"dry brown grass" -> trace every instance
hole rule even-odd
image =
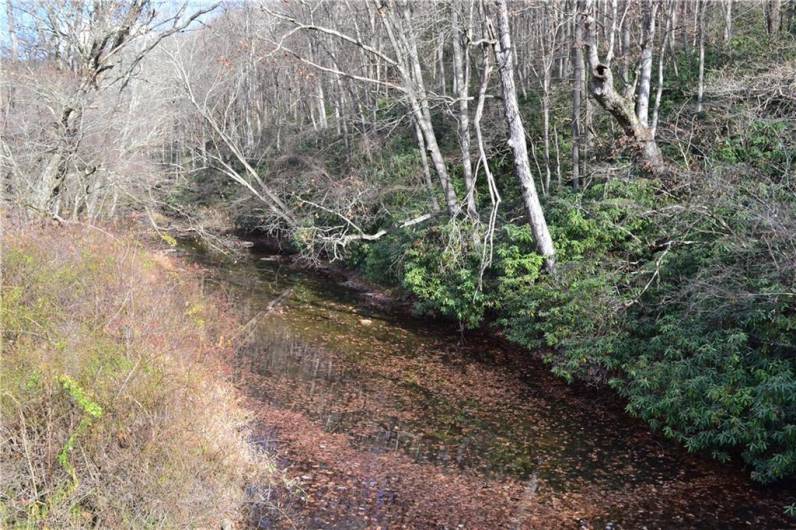
[[[246,504],[254,501],[245,486],[268,484],[275,476],[267,456],[256,452],[247,442],[248,417],[236,391],[223,375],[237,323],[229,317],[222,301],[203,294],[192,270],[146,250],[131,238],[110,236],[86,227],[36,228],[7,226],[3,238],[2,319],[3,345],[0,363],[0,466],[0,527],[39,528],[219,528],[224,520],[240,521]]]

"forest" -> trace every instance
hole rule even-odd
[[[0,327],[0,527],[17,528],[781,528],[796,526],[796,48],[796,0],[5,0],[0,19],[0,165],[2,224]]]

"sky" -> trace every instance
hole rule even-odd
[[[0,0],[0,47],[5,48],[10,45],[10,37],[8,29],[8,19],[7,14],[9,2],[15,7],[14,12],[15,23],[18,29],[18,33],[21,33],[20,29],[31,23],[31,15],[27,14],[21,10],[19,6],[26,4],[31,4],[30,0]],[[196,10],[212,6],[220,0],[152,0],[152,5],[161,6],[168,11],[173,11],[183,4],[187,6],[186,12],[190,13]],[[39,4],[43,4],[49,0],[38,0]]]

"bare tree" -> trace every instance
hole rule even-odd
[[[207,153],[217,163],[216,167],[233,181],[242,186],[263,203],[278,218],[285,222],[289,228],[295,228],[298,224],[296,218],[278,194],[266,183],[247,157],[243,144],[246,136],[245,131],[241,132],[238,125],[226,111],[230,108],[232,101],[241,93],[237,90],[232,91],[232,98],[227,101],[213,101],[212,94],[220,92],[218,85],[230,79],[226,76],[214,76],[202,95],[198,94],[186,61],[179,51],[169,53],[171,63],[188,101],[207,125],[217,141],[223,145],[223,152],[217,148],[215,153]],[[224,156],[224,152],[230,153],[238,164],[234,164]],[[236,170],[236,165],[243,168],[243,171]],[[238,85],[237,80],[232,79],[233,84]]]
[[[555,251],[553,243],[536,190],[530,166],[525,137],[525,131],[519,111],[514,80],[513,51],[509,25],[508,9],[506,0],[495,0],[496,36],[494,23],[492,29],[496,61],[501,81],[504,113],[509,133],[508,143],[513,152],[515,172],[520,184],[526,211],[538,251],[545,260],[546,268],[552,273],[555,269]]]
[[[46,153],[29,203],[36,211],[57,214],[59,196],[71,162],[83,137],[82,130],[84,113],[96,95],[114,86],[122,89],[128,85],[131,76],[144,58],[164,39],[184,29],[199,17],[213,10],[215,6],[199,10],[188,16],[183,16],[184,8],[173,15],[161,15],[151,4],[150,0],[95,2],[61,2],[45,3],[30,10],[46,33],[54,36],[52,55],[55,61],[70,73],[67,91],[58,97],[53,136],[54,141]],[[95,173],[95,168],[87,167],[82,170],[87,177]]]
[[[572,183],[575,190],[579,189],[580,185],[581,151],[582,140],[581,107],[581,101],[584,84],[584,73],[585,69],[583,53],[583,26],[576,21],[574,28],[574,37],[572,49],[574,73],[572,92]]]
[[[322,66],[292,51],[293,55],[307,64],[324,71],[368,83],[373,83],[398,92],[406,98],[413,117],[422,132],[425,145],[440,182],[446,201],[449,214],[454,217],[461,210],[455,190],[450,178],[445,160],[438,142],[432,121],[430,98],[426,89],[421,58],[419,52],[417,31],[413,23],[413,10],[417,7],[407,3],[399,6],[394,0],[387,0],[381,5],[374,5],[372,11],[384,30],[392,50],[392,56],[382,49],[366,43],[358,36],[353,36],[343,30],[300,20],[295,16],[282,12],[276,12],[266,8],[267,13],[293,24],[293,29],[278,38],[277,50],[287,49],[284,43],[295,31],[309,31],[329,35],[360,50],[371,57],[377,58],[398,74],[400,82],[395,83]]]
[[[699,27],[698,33],[699,47],[699,64],[698,68],[699,72],[698,77],[697,112],[702,112],[703,108],[704,81],[705,57],[706,19],[707,1],[705,0],[700,0],[698,5]]]
[[[539,71],[535,69],[529,57],[526,62],[531,64],[538,81],[541,92],[540,104],[542,113],[543,126],[544,170],[544,178],[542,182],[542,193],[549,193],[551,185],[552,168],[551,155],[551,101],[554,69],[557,62],[557,56],[561,50],[559,49],[562,30],[565,24],[565,18],[560,16],[559,9],[546,2],[543,7],[543,16],[539,17],[539,23],[537,27],[540,60]],[[558,171],[557,176],[560,185],[561,175]]]
[[[462,5],[458,2],[451,6],[451,17],[453,52],[453,66],[458,110],[457,114],[459,142],[462,161],[462,171],[466,188],[466,195],[467,213],[472,220],[479,220],[475,197],[475,185],[471,159],[470,144],[471,139],[469,121],[469,101],[470,68],[469,42],[472,29],[472,2],[470,6],[470,12],[465,26],[460,20],[459,10]]]
[[[605,61],[600,61],[595,27],[596,23],[592,14],[593,0],[578,0],[578,16],[586,34],[584,44],[587,50],[591,74],[590,92],[593,97],[615,120],[632,143],[639,154],[644,165],[653,173],[662,173],[666,171],[666,166],[655,138],[655,129],[649,124],[649,106],[652,53],[654,43],[656,14],[660,4],[659,0],[644,0],[644,26],[641,47],[641,58],[637,67],[640,72],[635,101],[631,94],[621,94],[616,91],[611,68],[611,53],[607,55]]]
[[[475,113],[473,122],[479,154],[479,164],[483,169],[487,182],[492,207],[484,237],[479,278],[480,285],[482,285],[484,272],[492,264],[493,243],[498,211],[502,199],[496,184],[494,176],[489,166],[489,161],[486,150],[481,124],[488,87],[492,71],[492,66],[490,57],[491,49],[494,44],[490,39],[482,39],[481,47],[482,51],[482,60],[481,77]],[[479,2],[479,10],[482,20],[483,34],[489,34],[485,17],[483,2]]]

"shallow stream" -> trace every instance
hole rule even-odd
[[[372,303],[379,296],[347,285],[334,275],[311,273],[286,264],[283,258],[253,252],[249,258],[234,264],[218,264],[193,251],[188,254],[208,268],[208,284],[226,291],[248,324],[239,353],[237,377],[248,392],[259,424],[255,442],[277,453],[282,466],[303,492],[301,500],[287,501],[280,517],[264,516],[256,522],[260,527],[331,528],[665,528],[794,528],[796,521],[784,515],[784,506],[796,501],[792,486],[763,487],[752,483],[738,465],[724,465],[682,450],[624,413],[622,403],[610,391],[563,383],[530,355],[493,337],[475,334],[462,337],[452,325],[415,317]]]

